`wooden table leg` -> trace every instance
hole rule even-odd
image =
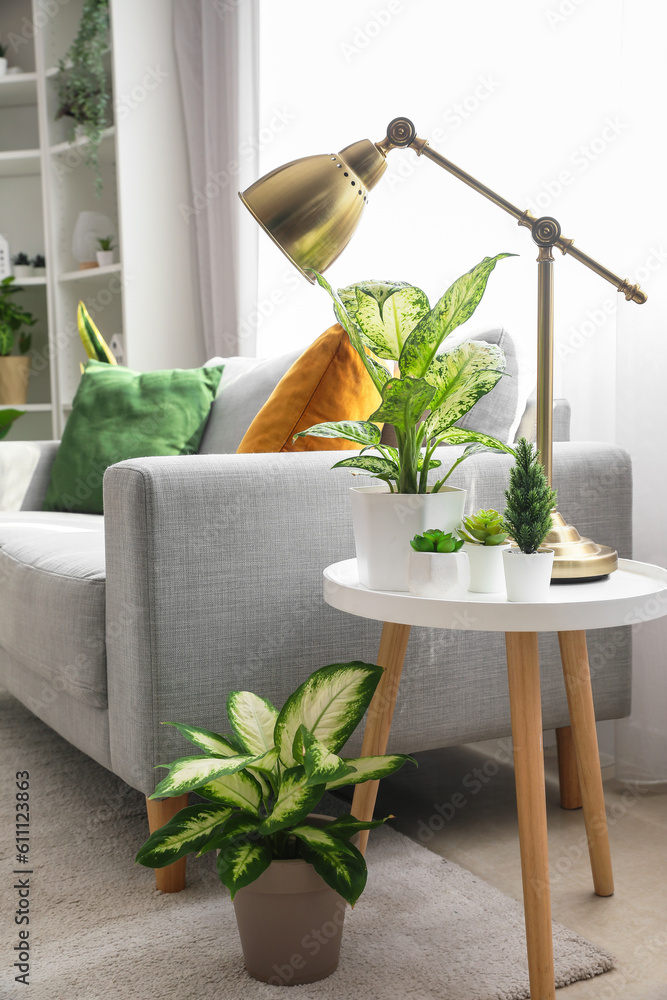
[[[507,662],[512,729],[524,905],[531,1000],[554,1000],[555,995],[545,792],[538,645],[538,633],[506,633]]]
[[[385,670],[369,707],[362,745],[361,756],[373,756],[385,754],[400,683],[401,674],[411,627],[403,624],[384,623],[377,661]],[[353,800],[351,812],[357,819],[368,821],[372,819],[379,784],[377,780],[356,785]],[[359,840],[359,849],[364,855],[368,839],[369,831],[362,831]]]
[[[613,895],[614,888],[595,719],[585,632],[581,631],[559,632],[561,657],[581,790],[585,825],[595,893],[601,896]]]
[[[568,810],[578,809],[582,807],[582,801],[574,743],[571,726],[555,728],[557,747],[559,780],[560,802],[562,808]]]

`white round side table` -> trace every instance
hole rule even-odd
[[[355,558],[328,566],[324,571],[324,599],[330,605],[344,612],[384,622],[377,662],[386,669],[369,708],[361,755],[382,755],[386,750],[411,626],[505,632],[530,989],[532,1000],[555,1000],[552,938],[538,646],[538,632],[558,632],[574,749],[595,893],[604,897],[614,892],[585,630],[645,622],[667,614],[667,569],[631,560],[619,560],[619,569],[608,577],[586,583],[553,584],[545,601],[533,603],[508,602],[504,594],[475,594],[463,590],[445,600],[421,598],[408,593],[371,591],[359,582]],[[372,819],[379,781],[356,785],[351,812],[360,820]],[[365,850],[368,834],[361,834],[361,850]]]

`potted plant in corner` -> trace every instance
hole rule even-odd
[[[97,263],[99,267],[103,267],[113,264],[114,260],[114,255],[115,245],[113,235],[97,239],[98,249],[96,252]]]
[[[320,423],[298,434],[342,438],[363,446],[358,456],[338,462],[333,468],[347,467],[361,470],[382,481],[382,485],[355,488],[351,490],[355,541],[360,581],[370,589],[407,591],[406,547],[411,537],[435,522],[448,532],[456,529],[462,518],[465,492],[445,485],[452,472],[474,449],[491,448],[513,453],[513,449],[493,437],[455,426],[481,397],[492,390],[505,371],[504,353],[496,346],[471,340],[451,349],[439,350],[446,336],[471,317],[483,295],[490,274],[499,260],[514,255],[504,253],[486,258],[455,281],[432,309],[423,290],[402,282],[365,281],[335,292],[320,274],[312,272],[333,299],[335,316],[348,333],[383,401],[367,421]],[[428,473],[442,464],[432,455],[440,444],[470,445],[434,485],[428,485]],[[395,429],[397,447],[381,443],[381,431],[374,421],[389,423]],[[377,358],[397,361],[399,372],[393,378]]]
[[[35,325],[36,320],[28,311],[14,301],[13,296],[23,290],[14,285],[14,276],[9,276],[0,282],[0,405],[22,405],[26,402],[31,360],[27,355],[31,345],[31,335],[23,332],[22,327]],[[11,355],[18,334],[20,356]]]
[[[460,590],[461,584],[462,554],[460,550],[463,545],[463,540],[437,529],[429,529],[423,535],[416,535],[410,542],[411,550],[408,559],[408,590],[415,595],[427,598],[443,599]]]
[[[504,591],[505,582],[502,558],[502,551],[510,548],[507,532],[503,530],[502,516],[496,511],[480,509],[474,514],[464,518],[459,532],[464,540],[464,550],[467,556],[470,570],[469,591],[477,593],[492,593]]]
[[[549,591],[554,554],[553,550],[541,546],[552,526],[552,514],[556,500],[556,492],[550,488],[538,453],[524,437],[517,444],[515,465],[510,470],[509,488],[505,493],[506,505],[503,518],[503,528],[507,530],[516,545],[503,552],[503,558],[507,595],[509,601],[532,602],[543,600]]]
[[[270,702],[247,691],[232,691],[226,703],[232,735],[224,736],[193,726],[169,722],[204,753],[174,761],[152,797],[178,796],[194,790],[207,802],[185,807],[164,826],[152,834],[137,854],[136,861],[153,868],[164,867],[192,852],[218,851],[217,870],[220,879],[230,890],[236,912],[246,968],[254,978],[280,985],[314,982],[332,973],[338,965],[345,901],[353,906],[365,886],[367,874],[364,858],[350,841],[355,833],[381,825],[384,820],[363,823],[346,814],[335,818],[310,815],[327,790],[375,779],[391,774],[412,758],[398,755],[345,759],[337,755],[365,715],[384,668],[359,661],[326,666],[314,672],[287,700],[279,713]],[[304,953],[303,940],[315,928],[325,927],[334,929],[317,953]],[[290,975],[282,980],[275,970],[288,967]],[[302,958],[296,967],[291,958],[297,954]]]

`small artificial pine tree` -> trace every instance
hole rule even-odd
[[[544,469],[539,459],[539,454],[525,438],[521,438],[517,444],[515,465],[510,470],[509,488],[505,492],[506,506],[503,517],[503,527],[512,537],[522,552],[528,554],[535,553],[552,527],[551,511],[556,502],[556,491],[550,489]]]

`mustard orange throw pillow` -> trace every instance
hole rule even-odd
[[[237,449],[237,453],[254,453],[329,450],[352,450],[356,446],[347,440],[312,437],[302,437],[293,442],[293,435],[318,423],[342,420],[366,420],[380,405],[381,399],[362,362],[341,325],[335,324],[313,343],[285,374],[251,424]]]

